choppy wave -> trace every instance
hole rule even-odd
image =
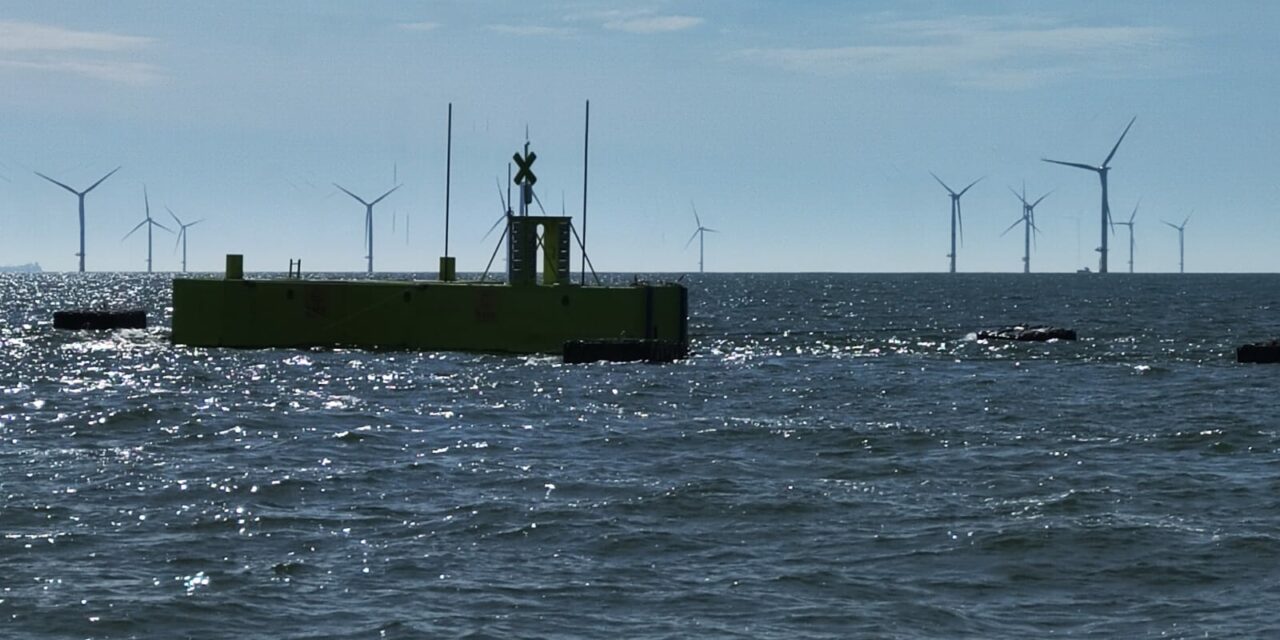
[[[168,344],[169,281],[160,275],[0,275],[0,624],[8,637],[148,638],[153,637],[404,638],[431,637],[1036,637],[1053,634],[1111,637],[1272,636],[1280,565],[1280,431],[1272,415],[1280,383],[1276,369],[1234,363],[1238,344],[1280,336],[1280,276],[745,275],[692,278],[694,356],[673,365],[562,365],[556,358],[434,353],[189,349]],[[52,310],[123,301],[148,308],[155,328],[111,334],[63,333],[51,328]],[[994,343],[975,339],[977,329],[1022,322],[1074,327],[1082,340],[1043,344]]]

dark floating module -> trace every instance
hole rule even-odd
[[[124,309],[120,310],[68,310],[55,312],[53,316],[54,328],[66,330],[107,330],[132,328],[143,329],[147,327],[146,312],[140,309]]]
[[[1242,363],[1280,363],[1280,341],[1272,340],[1267,342],[1243,345],[1237,348],[1237,362]]]
[[[572,340],[564,343],[563,360],[566,364],[577,364],[601,361],[665,363],[672,362],[683,357],[688,348],[678,342],[667,340],[632,339],[618,339],[616,340]]]
[[[1053,340],[1077,340],[1077,334],[1075,330],[1048,326],[1019,326],[1013,326],[981,330],[976,333],[978,339],[1041,342]]]

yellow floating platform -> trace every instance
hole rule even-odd
[[[520,353],[561,353],[566,342],[582,340],[654,340],[672,343],[683,356],[688,346],[688,289],[676,283],[617,286],[579,286],[562,278],[552,284],[510,284],[444,281],[313,280],[298,278],[244,279],[241,256],[228,256],[228,275],[221,279],[174,279],[172,335],[173,342],[189,346],[255,348],[351,347],[373,349],[443,350]]]

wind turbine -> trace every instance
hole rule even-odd
[[[1134,273],[1134,249],[1135,245],[1134,238],[1134,220],[1140,204],[1140,200],[1135,206],[1130,218],[1127,222],[1118,222],[1113,224],[1128,227],[1129,233],[1129,258],[1128,265],[1130,274]]]
[[[984,178],[979,178],[957,193],[948,186],[935,174],[930,172],[937,182],[949,193],[951,200],[951,249],[948,255],[950,262],[950,273],[956,273],[956,249],[957,227],[959,225],[961,244],[963,240],[962,218],[961,214],[960,199],[969,189]]]
[[[697,228],[685,245],[686,250],[696,237],[699,241],[699,273],[704,273],[704,240],[706,232],[718,233],[717,230],[705,227],[701,222],[695,207],[691,204],[697,227]]]
[[[1179,254],[1180,258],[1179,263],[1179,273],[1184,273],[1184,230],[1192,214],[1188,214],[1181,225],[1176,225],[1172,223],[1162,220],[1163,223],[1177,230],[1179,234]]]
[[[187,272],[187,238],[188,236],[187,229],[203,221],[205,219],[200,219],[190,223],[183,223],[170,208],[166,206],[166,209],[173,218],[179,227],[178,237],[175,242],[175,248],[180,241],[182,248],[182,272]]]
[[[1024,186],[1021,195],[1010,187],[1010,191],[1022,202],[1023,215],[1001,234],[1002,237],[1019,224],[1024,224],[1024,273],[1030,273],[1030,258],[1032,242],[1032,231],[1039,233],[1039,228],[1035,225],[1034,214],[1035,207],[1052,192],[1046,193],[1034,202],[1029,203],[1026,199]]]
[[[149,210],[149,198],[144,184],[144,194],[145,218],[132,229],[122,238],[122,242],[143,226],[147,224],[147,238],[148,242],[147,265],[147,272],[152,274],[153,260],[153,227],[159,227],[172,233],[170,229],[152,219]]]
[[[1098,174],[1101,185],[1101,246],[1097,249],[1100,253],[1099,273],[1108,273],[1108,238],[1107,231],[1109,224],[1114,232],[1109,206],[1107,177],[1110,169],[1109,164],[1128,131],[1136,120],[1136,116],[1134,116],[1124,130],[1110,152],[1100,166],[1054,160],[1043,158],[1042,161],[1093,171]]]
[[[366,207],[365,230],[365,234],[367,242],[367,274],[373,274],[373,208],[376,204],[403,185],[397,185],[377,198],[372,201],[366,201],[340,185],[334,182],[334,186],[338,188],[362,204]]]
[[[65,189],[78,197],[79,203],[79,252],[75,255],[79,256],[79,272],[85,272],[85,196],[122,167],[118,166],[83,191],[79,191],[40,172],[33,172],[39,176]]]

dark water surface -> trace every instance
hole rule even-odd
[[[1280,335],[1280,276],[1216,275],[710,275],[690,280],[694,356],[676,365],[562,365],[557,358],[433,353],[189,349],[168,344],[168,277],[0,275],[0,638],[294,638],[1075,637],[1280,637],[1280,367],[1237,365],[1235,346]],[[51,328],[52,310],[120,300],[149,308],[156,329],[105,334],[66,333]],[[1081,341],[1051,344],[989,344],[971,339],[974,329],[1019,322],[1051,323],[1078,329]]]

